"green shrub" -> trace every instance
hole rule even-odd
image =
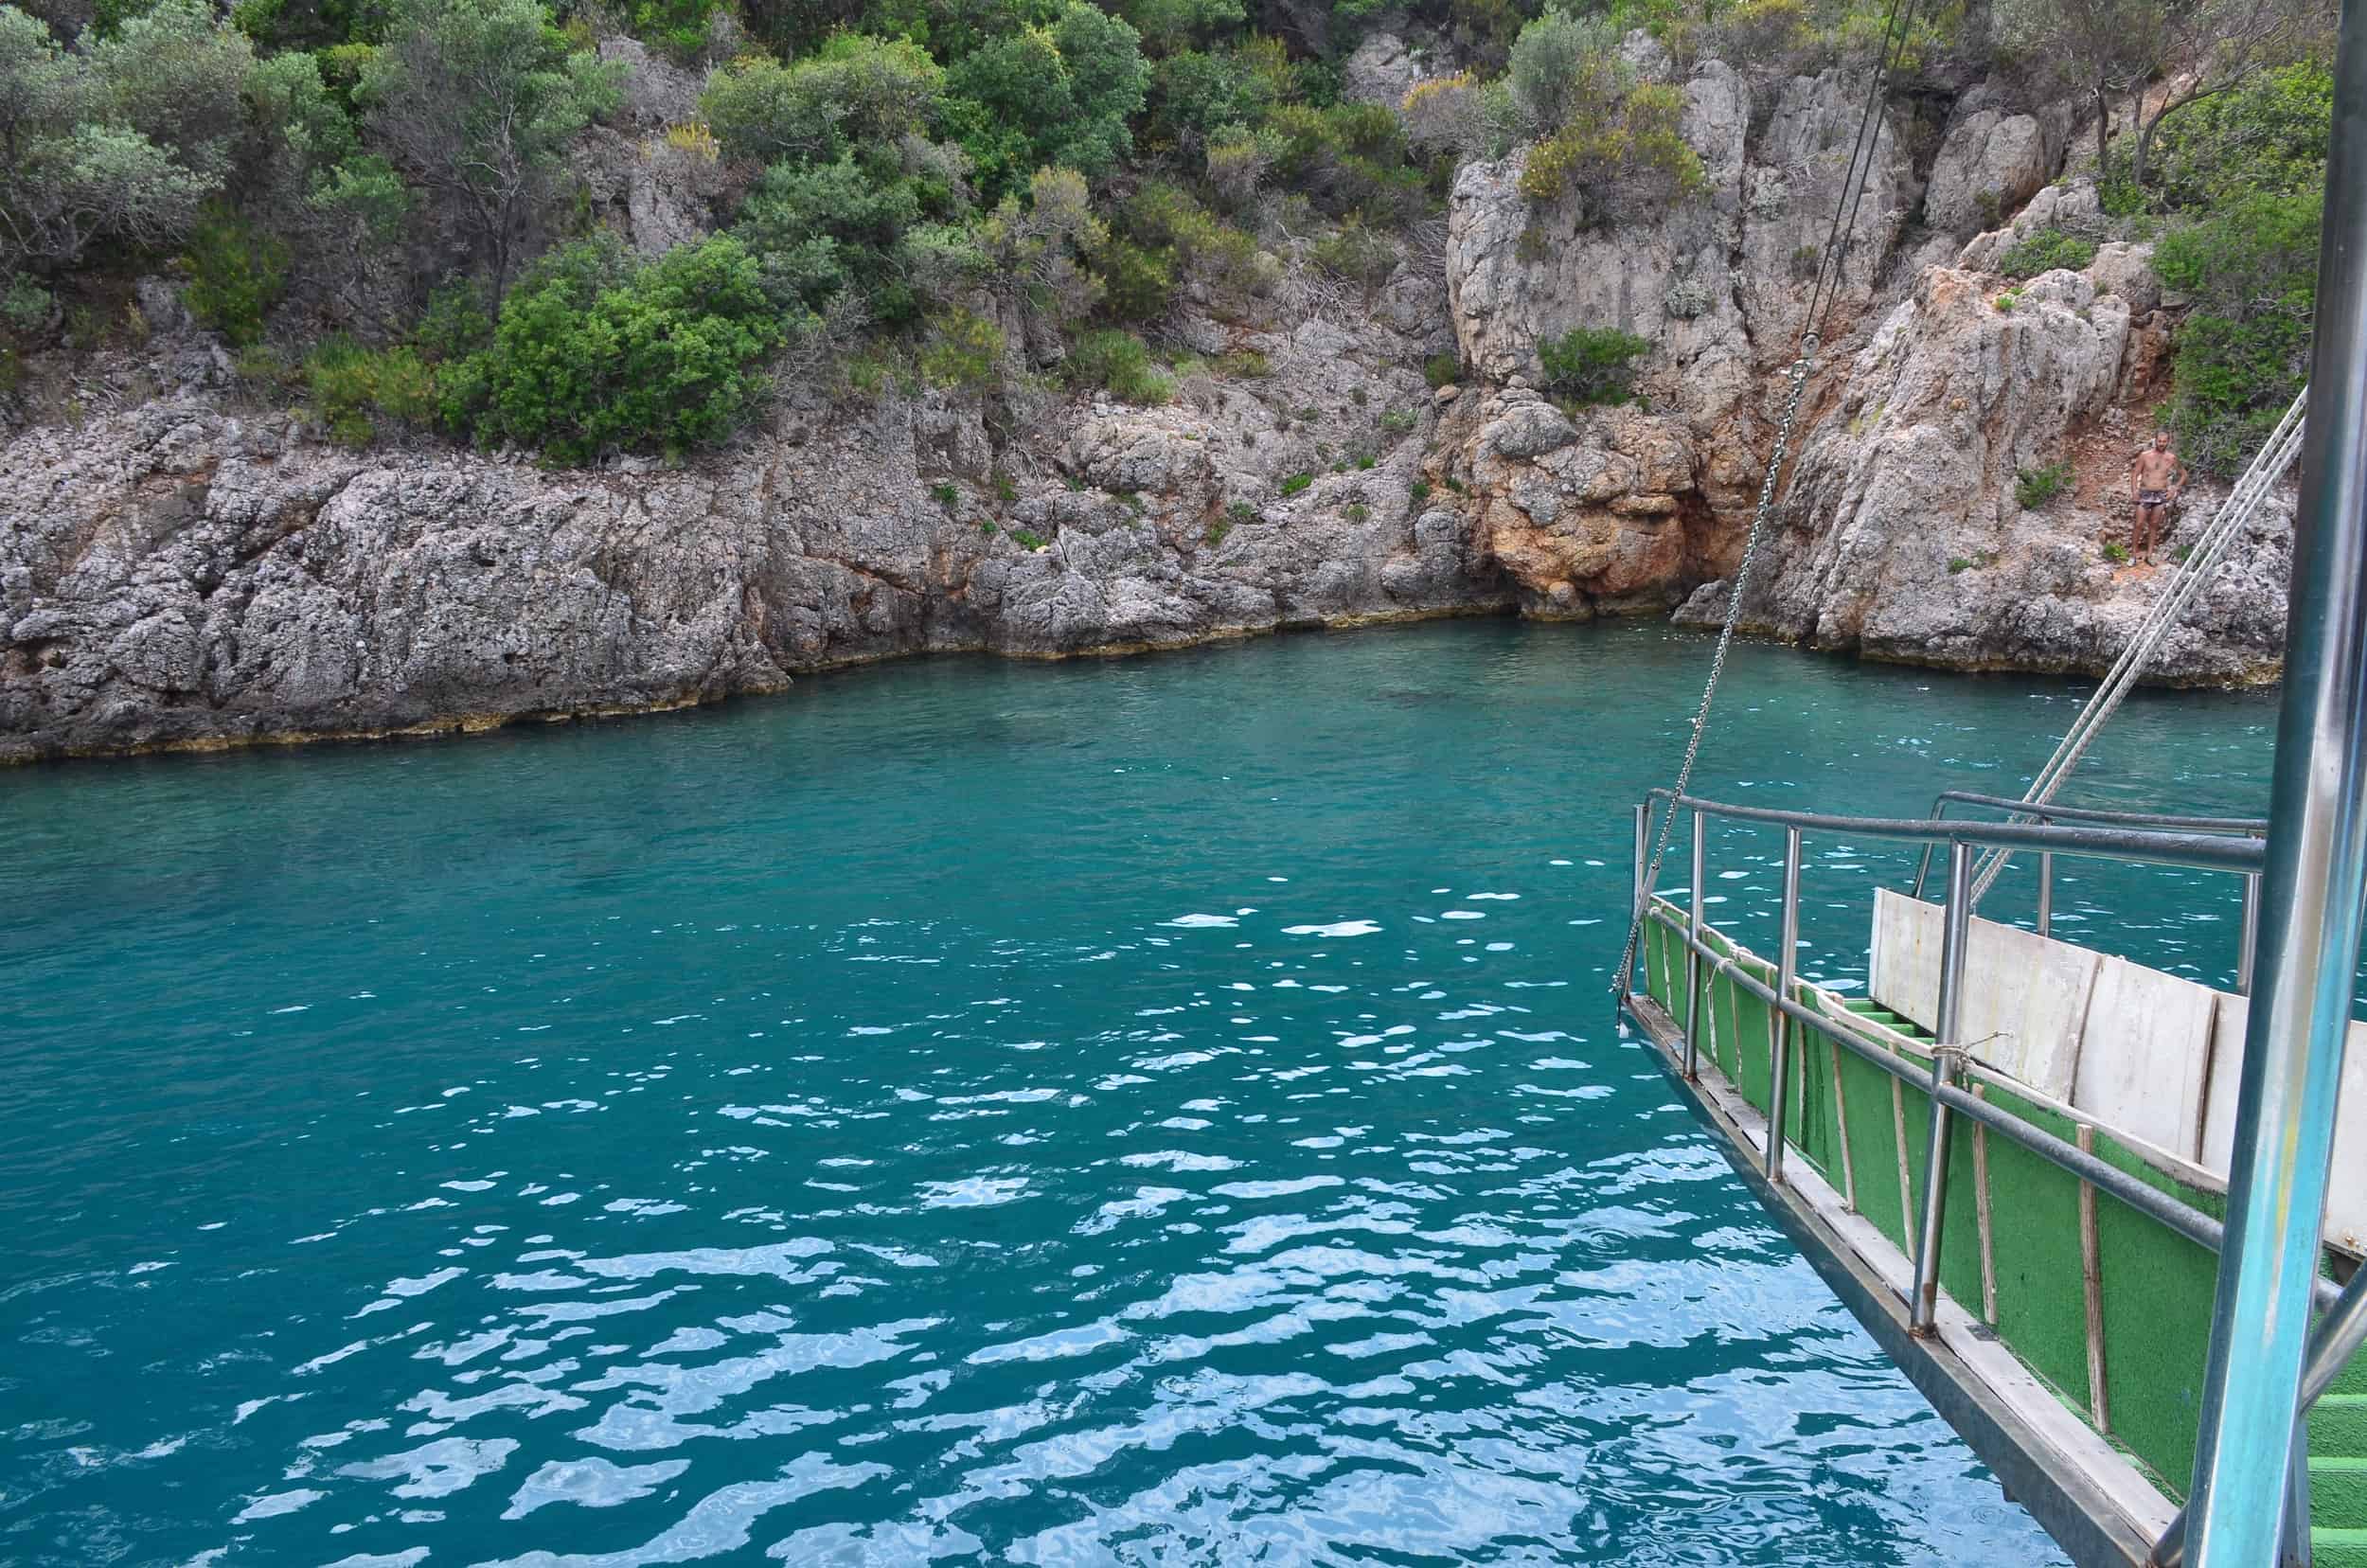
[[[235,346],[243,347],[258,341],[262,332],[265,315],[285,293],[290,248],[276,236],[240,221],[224,206],[210,209],[195,227],[181,259],[188,274],[183,298],[193,314]]]
[[[919,356],[920,372],[931,384],[958,390],[978,391],[995,383],[1006,343],[999,326],[969,309],[957,308],[942,312],[932,320],[930,337]]]
[[[2235,203],[2208,220],[2169,233],[2157,245],[2153,265],[2165,285],[2194,301],[2174,345],[2176,390],[2167,419],[2186,460],[2219,474],[2235,472],[2247,462],[2302,385],[2310,347],[2323,196],[2315,192],[2300,196],[2256,195]]]
[[[1973,568],[1976,563],[1971,560],[1961,557],[1950,558],[1947,564],[1947,569],[1950,575],[1956,575]]]
[[[2011,289],[2001,293],[1994,301],[1994,308],[2002,313],[2011,313],[2018,306],[2020,297],[2019,293]]]
[[[2097,249],[2095,241],[2088,238],[2049,224],[2025,236],[2004,253],[1999,263],[1999,271],[2009,279],[2020,282],[2049,271],[2060,269],[2081,271],[2093,261]]]
[[[2069,462],[2057,462],[2034,469],[2020,469],[2018,473],[2016,495],[2019,505],[2025,509],[2036,509],[2047,504],[2065,489],[2073,473]]]
[[[5,288],[0,288],[0,321],[13,331],[28,334],[39,331],[48,325],[56,310],[54,295],[28,277],[18,276],[8,278]]]
[[[1435,389],[1453,383],[1459,377],[1461,368],[1458,356],[1449,353],[1432,355],[1425,362],[1424,372],[1427,384]]]
[[[1344,509],[1345,516],[1350,522],[1362,523],[1370,518],[1370,508],[1366,503],[1357,502],[1348,505]]]
[[[1410,485],[1409,491],[1410,499],[1415,506],[1418,507],[1424,504],[1432,492],[1432,487],[1426,479],[1417,478]]]
[[[1376,465],[1376,459],[1370,454],[1359,454],[1354,460],[1356,469],[1360,472],[1371,471]]]
[[[1418,417],[1413,410],[1392,409],[1383,412],[1379,417],[1379,428],[1385,437],[1397,437],[1412,433],[1418,421]]]
[[[1632,362],[1651,347],[1648,340],[1617,329],[1576,328],[1560,337],[1540,340],[1538,350],[1548,387],[1580,405],[1621,402],[1631,397]]]
[[[1217,368],[1227,376],[1239,379],[1261,379],[1271,375],[1271,366],[1267,355],[1255,349],[1236,349],[1223,354],[1217,362]]]
[[[1280,483],[1279,493],[1286,498],[1297,495],[1309,488],[1313,481],[1312,473],[1301,472],[1285,477]]]
[[[1225,515],[1229,524],[1237,526],[1254,523],[1259,520],[1259,514],[1255,505],[1244,499],[1237,499],[1228,505]]]
[[[1387,282],[1400,260],[1395,245],[1353,218],[1308,248],[1309,258],[1326,271],[1371,291]]]
[[[1174,291],[1176,256],[1172,248],[1148,249],[1121,236],[1110,235],[1093,252],[1093,274],[1101,282],[1105,311],[1121,320],[1152,321],[1166,314]]]
[[[1026,550],[1033,552],[1045,548],[1048,542],[1041,537],[1029,530],[1019,528],[1013,528],[1008,531],[1007,537]]]
[[[315,348],[306,361],[302,372],[314,420],[338,443],[353,446],[366,445],[378,432],[380,419],[400,426],[428,426],[436,420],[439,408],[436,371],[410,347],[370,347],[344,338],[331,338]]]
[[[1136,335],[1121,330],[1102,330],[1082,333],[1069,354],[1069,372],[1077,386],[1105,389],[1122,400],[1143,405],[1166,402],[1173,394],[1173,381],[1151,364],[1148,349]]]
[[[1006,506],[1018,501],[1018,489],[1016,483],[1007,472],[998,468],[990,472],[988,483],[991,490],[998,500]]]
[[[440,380],[447,420],[487,442],[514,441],[538,447],[561,462],[584,462],[611,450],[654,448],[673,456],[728,436],[749,416],[765,385],[757,361],[782,339],[780,322],[763,290],[756,261],[737,240],[721,236],[676,249],[637,271],[625,270],[601,246],[586,243],[559,254],[512,292],[489,347],[450,367]]]
[[[638,0],[632,11],[634,31],[642,38],[684,57],[695,56],[708,41],[710,24],[715,13],[723,8],[724,0]]]
[[[938,482],[931,486],[931,495],[941,507],[950,511],[956,508],[960,500],[958,489],[950,482]]]
[[[2115,564],[2127,564],[2131,558],[2127,548],[2116,542],[2109,541],[2102,545],[2101,552],[2105,560]]]
[[[1229,515],[1214,519],[1207,526],[1203,533],[1203,543],[1210,547],[1220,545],[1235,525]]]
[[[2264,73],[2230,92],[2196,99],[2163,120],[2157,135],[2148,178],[2152,195],[2164,208],[2206,213],[2258,194],[2302,195],[2323,188],[2333,103],[2333,78],[2323,63],[2309,62]]]

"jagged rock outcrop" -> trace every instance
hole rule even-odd
[[[1956,116],[1936,156],[1925,195],[1924,215],[1928,226],[1944,234],[1965,236],[1998,225],[2045,186],[2062,153],[2060,141],[2037,116],[1985,108]]]
[[[1933,268],[1886,318],[1850,366],[1842,395],[1810,435],[1742,608],[1751,628],[1868,656],[1981,668],[2097,670],[2109,664],[2170,577],[2112,557],[2128,533],[2127,456],[2140,440],[2118,403],[2145,338],[2131,324],[2159,295],[2137,248],[2110,246],[2087,272],[2053,271],[2016,286],[1969,269]],[[2154,664],[2153,678],[2186,683],[2241,683],[2273,676],[2280,659],[2290,514],[2272,507],[2217,571],[2208,592]],[[2204,485],[2183,505],[2165,552],[2197,534],[2225,491]],[[1698,593],[1679,618],[1706,623],[1725,613],[1721,582]],[[2055,467],[2061,491],[2022,504],[2020,475]]]
[[[1606,231],[1577,230],[1575,204],[1539,205],[1520,192],[1521,157],[1468,165],[1458,175],[1449,219],[1448,288],[1465,364],[1506,387],[1450,421],[1448,474],[1471,487],[1480,514],[1479,535],[1521,587],[1531,613],[1579,615],[1673,604],[1693,582],[1724,569],[1757,492],[1782,395],[1780,373],[1798,348],[1832,216],[1846,181],[1867,87],[1863,75],[1841,70],[1757,84],[1722,62],[1705,61],[1685,79],[1682,134],[1702,161],[1704,198]],[[1621,328],[1652,343],[1636,383],[1652,413],[1596,414],[1576,428],[1528,387],[1543,380],[1536,345],[1578,326]],[[1912,201],[1914,178],[1885,116],[1873,136],[1871,186],[1856,208],[1831,320],[1843,327],[1864,311]],[[1752,137],[1754,95],[1768,99],[1762,132]],[[1549,425],[1568,435],[1540,446]]]

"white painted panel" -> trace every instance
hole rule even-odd
[[[2214,1036],[2212,1063],[2206,1089],[2206,1107],[2196,1160],[2223,1180],[2228,1172],[2232,1150],[2245,1032],[2250,1006],[2246,997],[2221,992]]]
[[[2348,1038],[2338,1106],[2338,1121],[2329,1177],[2325,1224],[2326,1238],[2355,1254],[2367,1252],[2367,1025],[2353,1023]]]
[[[1876,889],[1868,994],[1883,1007],[1931,1030],[1936,1023],[1944,911],[1939,907],[1886,889]]]
[[[2218,994],[2211,989],[2114,957],[2105,957],[2096,976],[2080,1050],[2072,1102],[2108,1129],[2183,1157],[2201,1137],[2209,1044]]]
[[[2099,954],[2013,927],[1975,918],[1969,935],[1965,1002],[1961,1016],[1963,1038],[1974,1056],[2055,1098],[2073,1099],[2083,1028],[2101,961]]]
[[[2324,1239],[2354,1254],[2367,1253],[2367,1024],[2353,1023],[2345,1052],[2324,1221]],[[2198,1163],[2224,1179],[2232,1155],[2248,1004],[2244,997],[2222,992]]]
[[[2101,956],[2087,950],[2039,937],[2021,929],[1976,918],[1969,933],[1962,1032],[1979,1059],[2060,1100],[2072,1099],[2080,1038]],[[1878,889],[1869,993],[1878,1003],[1931,1030],[1936,1026],[1944,912],[1943,907]]]

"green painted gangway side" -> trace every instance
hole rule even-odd
[[[2216,1254],[1976,1122],[1951,1144],[1941,1280],[1943,1292],[1995,1334],[2064,1404],[2110,1443],[2165,1495],[2182,1504],[2192,1469],[2218,1269]],[[1811,1025],[1800,1027],[1789,1054],[1796,1070],[1786,1110],[1786,1144],[1901,1253],[1912,1257],[1930,1139],[1930,1099]],[[1722,971],[1729,966],[1773,989],[1776,967],[1704,924],[1702,942],[1724,962],[1699,965],[1700,998],[1688,993],[1684,911],[1656,895],[1640,946],[1647,994],[1682,1030],[1698,1002],[1702,1010],[1700,1054],[1762,1116],[1771,1112],[1771,1008]],[[2311,1531],[2317,1568],[2367,1568],[2367,1358],[2360,1358],[2310,1413]],[[2041,1131],[2083,1149],[2205,1214],[2224,1218],[2224,1194],[2180,1179],[2105,1128],[1997,1073],[1975,1068],[1970,1091]],[[1869,998],[1848,998],[1797,979],[1794,999],[1820,1014],[1844,1016],[1860,1039],[1872,1037],[1928,1076],[1933,1044],[1929,1032]]]

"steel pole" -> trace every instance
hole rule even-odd
[[[2258,940],[2260,907],[2260,876],[2249,873],[2244,879],[2244,889],[2238,971],[2235,989],[2238,994],[2250,996],[2253,976],[2254,952]]]
[[[2053,858],[2052,853],[2042,853],[2039,858],[2039,883],[2036,924],[2037,934],[2043,938],[2051,935]]]
[[[2285,671],[2261,915],[2230,1177],[2227,1224],[2189,1503],[2189,1537],[2197,1568],[2254,1568],[2274,1559],[2279,1546],[2337,1101],[2367,881],[2367,749],[2362,748],[2361,704],[2367,702],[2367,0],[2345,0],[2340,43],[2300,505],[2294,522]]]
[[[1915,1267],[1914,1290],[1910,1304],[1910,1331],[1927,1338],[1936,1332],[1936,1306],[1953,1120],[1949,1108],[1939,1098],[1938,1089],[1952,1083],[1961,1053],[1961,1016],[1972,900],[1972,846],[1957,841],[1949,846],[1949,882],[1944,919],[1939,998],[1931,1072],[1931,1129]]]
[[[1640,920],[1647,903],[1648,892],[1644,883],[1647,873],[1650,824],[1650,803],[1648,797],[1634,808],[1634,832],[1632,872],[1632,916]]]
[[[1689,932],[1694,943],[1688,948],[1686,971],[1687,1000],[1684,1026],[1684,1077],[1690,1081],[1698,1078],[1699,1021],[1703,1000],[1700,979],[1700,960],[1698,949],[1703,924],[1704,905],[1706,817],[1698,811],[1693,813],[1691,851]]]
[[[1771,1008],[1771,1093],[1766,1167],[1769,1182],[1782,1183],[1788,1105],[1789,1050],[1791,1034],[1789,1016],[1779,1007]],[[1802,836],[1798,827],[1787,829],[1776,989],[1778,997],[1789,997],[1792,994],[1798,939],[1798,909]]]

